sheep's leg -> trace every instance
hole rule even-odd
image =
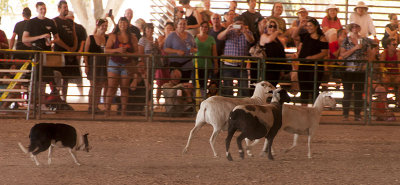
[[[70,148],[69,147],[69,152],[71,155],[75,163],[79,166],[81,165],[78,161],[75,155],[75,151]]]
[[[229,161],[233,161],[232,157],[229,151],[231,141],[233,136],[237,129],[230,125],[229,125],[227,138],[226,139],[226,156]]]
[[[285,151],[286,153],[290,151],[295,147],[296,147],[299,134],[298,136],[298,134],[294,134],[294,137],[292,146]]]
[[[237,143],[239,151],[239,154],[242,159],[244,159],[244,153],[242,145],[242,142],[245,137],[243,133],[241,133],[237,138]]]
[[[310,134],[308,137],[308,158],[311,159],[312,157],[311,156],[311,152],[310,145],[312,137]]]
[[[245,138],[246,146],[246,150],[247,154],[249,157],[253,157],[253,154],[251,152],[251,148],[257,144],[258,142],[259,144],[260,139],[253,140],[255,141],[250,144],[250,141],[252,141],[247,138]]]
[[[205,122],[198,122],[200,123],[196,123],[196,124],[192,130],[190,132],[187,143],[182,153],[184,154],[187,153],[188,149],[190,145],[191,140],[195,133],[197,133],[197,132],[201,127],[205,125]]]
[[[214,154],[214,157],[218,157],[218,155],[216,151],[215,150],[215,144],[216,138],[218,135],[220,131],[220,129],[214,128],[213,132],[210,138],[210,143],[212,150]]]
[[[53,146],[54,145],[50,145],[49,149],[47,150],[49,150],[48,155],[48,165],[50,165],[52,161],[51,157]]]

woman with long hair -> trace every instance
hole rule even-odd
[[[216,42],[214,38],[208,34],[210,28],[208,23],[207,21],[203,21],[200,26],[200,33],[196,36],[195,40],[198,50],[196,54],[198,56],[217,56]],[[218,73],[218,63],[216,59],[204,58],[197,58],[197,69],[198,73],[199,83],[202,93],[203,96],[207,93],[203,90],[206,85],[203,83],[207,83],[207,79],[212,77]],[[207,78],[205,75],[206,69],[207,71]],[[207,69],[205,68],[206,66],[207,64]]]
[[[293,34],[293,40],[301,42],[302,46],[298,58],[306,59],[310,59],[318,61],[325,58],[328,54],[328,43],[318,22],[315,18],[311,18],[304,22],[300,22],[298,29],[297,27]],[[302,105],[305,106],[312,100],[318,96],[319,86],[321,82],[323,74],[323,70],[329,70],[325,67],[317,66],[317,77],[318,78],[314,79],[314,65],[300,65],[298,75],[301,95],[300,97]],[[315,64],[315,61],[304,61],[300,64]],[[304,28],[308,31],[299,35],[299,30]],[[321,62],[317,62],[317,64],[321,64]],[[313,92],[315,96],[313,98]]]
[[[84,57],[85,69],[85,73],[87,74],[87,78],[90,82],[91,86],[89,92],[89,105],[88,112],[90,115],[94,109],[94,114],[100,114],[98,106],[100,100],[101,92],[102,88],[104,88],[104,97],[106,97],[107,85],[107,71],[106,64],[107,66],[106,57],[102,56],[90,56]],[[108,35],[106,35],[107,27],[108,27],[108,23],[106,19],[98,19],[96,23],[96,28],[94,34],[88,37],[85,43],[85,52],[104,53],[104,48],[108,39]],[[94,86],[96,87],[94,90]]]
[[[398,38],[400,37],[399,32],[400,29],[399,28],[400,26],[397,15],[395,14],[389,14],[390,23],[385,26],[385,31],[384,36],[382,39],[382,47],[386,49],[388,44],[387,42],[391,39],[395,39],[396,42],[399,42],[400,39]]]
[[[260,45],[264,47],[267,59],[269,63],[266,65],[267,72],[266,73],[266,80],[275,86],[277,85],[280,78],[284,73],[288,73],[291,69],[290,65],[275,64],[269,62],[273,62],[281,63],[285,61],[277,61],[269,60],[268,58],[286,58],[285,50],[285,44],[282,31],[279,29],[279,25],[277,21],[271,18],[267,23],[266,27],[267,31],[261,35],[260,41]]]
[[[199,12],[194,7],[190,6],[190,0],[179,0],[179,4],[181,4],[185,11],[185,17],[184,17],[187,21],[187,26],[186,28],[188,32],[194,36],[198,34],[199,32],[200,23],[202,22],[202,18]]]
[[[111,107],[112,100],[117,90],[118,86],[120,86],[121,94],[121,115],[125,116],[126,114],[127,100],[129,92],[128,90],[130,83],[130,77],[128,76],[128,72],[127,65],[131,63],[132,59],[129,57],[111,56],[108,65],[108,85],[106,101],[106,115],[109,116]],[[128,30],[129,22],[127,18],[121,17],[118,22],[117,26],[109,36],[105,49],[105,53],[132,54],[138,54],[138,41],[135,35]]]

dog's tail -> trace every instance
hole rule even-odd
[[[28,153],[28,149],[25,147],[19,142],[18,143],[18,144],[22,151],[27,154]]]

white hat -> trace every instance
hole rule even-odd
[[[326,9],[326,10],[333,9],[337,9],[335,10],[339,11],[339,7],[338,9],[335,4],[329,4],[327,8]]]
[[[368,7],[363,1],[359,1],[355,7],[354,10],[355,12],[357,8],[366,8],[368,11]]]

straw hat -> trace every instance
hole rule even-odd
[[[303,12],[307,12],[308,14],[308,11],[304,8],[300,8],[297,12],[297,14]]]
[[[354,10],[355,12],[357,8],[366,8],[368,11],[368,7],[363,1],[359,1],[355,7]]]
[[[327,12],[329,9],[336,9],[339,13],[339,8],[337,8],[335,4],[329,4],[327,8],[326,7]]]

